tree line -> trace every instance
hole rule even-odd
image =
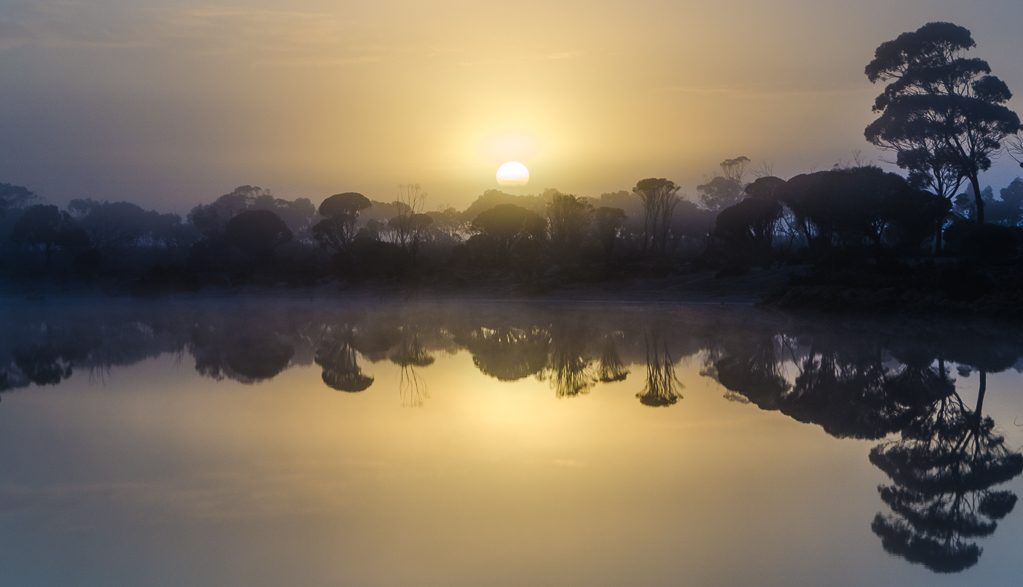
[[[285,200],[260,187],[242,186],[208,204],[197,205],[185,218],[145,210],[132,203],[76,199],[64,209],[40,203],[26,187],[0,183],[0,269],[10,280],[43,279],[130,287],[145,294],[247,284],[307,286],[330,281],[432,281],[461,285],[497,280],[543,288],[563,282],[664,275],[714,269],[722,277],[780,264],[808,264],[822,269],[853,266],[878,268],[918,263],[925,258],[955,257],[970,265],[1016,263],[1023,240],[1023,180],[1017,178],[996,197],[993,188],[980,188],[980,175],[1003,150],[1023,160],[1023,134],[1018,116],[1006,106],[1012,93],[983,60],[966,55],[976,44],[967,28],[939,21],[881,44],[864,70],[870,82],[887,84],[872,106],[879,117],[864,130],[867,141],[891,153],[905,176],[858,163],[781,179],[764,166],[751,175],[749,157],[727,158],[691,199],[681,196],[679,184],[664,178],[640,179],[631,190],[584,197],[549,189],[537,195],[516,196],[489,189],[465,210],[426,210],[427,195],[418,184],[401,184],[392,197],[375,200],[355,192],[336,193],[316,206],[308,199]]]

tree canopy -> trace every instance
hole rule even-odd
[[[1020,118],[1004,104],[1013,96],[1005,83],[991,74],[991,67],[982,59],[966,57],[965,53],[976,46],[969,29],[949,23],[933,22],[880,45],[864,71],[871,82],[889,82],[883,93],[876,98],[873,110],[881,115],[864,130],[867,140],[879,147],[897,152],[896,164],[910,171],[913,180],[947,199],[954,195],[962,180],[969,180],[977,197],[977,222],[984,223],[984,203],[980,198],[979,173],[991,167],[992,156],[1000,150],[1002,140],[1020,129]]]

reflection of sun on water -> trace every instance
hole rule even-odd
[[[523,186],[528,184],[529,178],[529,170],[521,163],[513,161],[502,164],[497,171],[496,176],[498,184],[502,186]]]

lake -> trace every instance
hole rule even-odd
[[[4,303],[0,358],[0,586],[468,586],[472,585],[699,586],[1009,585],[1023,578],[1023,515],[1014,507],[1023,487],[1023,332],[989,323],[796,317],[742,306],[449,301],[416,303],[216,299],[172,302],[78,300]]]

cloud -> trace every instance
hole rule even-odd
[[[0,50],[21,46],[53,48],[102,48],[123,49],[149,47],[172,49],[177,53],[199,55],[245,55],[252,63],[268,62],[304,65],[344,64],[378,61],[387,56],[411,48],[389,46],[374,40],[372,28],[328,13],[213,5],[166,7],[146,7],[129,4],[110,3],[99,5],[80,2],[44,1],[0,7]]]
[[[742,97],[789,96],[827,96],[861,94],[871,94],[876,93],[874,87],[801,88],[797,87],[767,86],[668,86],[660,88],[662,91],[685,94],[701,94],[705,95],[714,94],[729,95]]]

